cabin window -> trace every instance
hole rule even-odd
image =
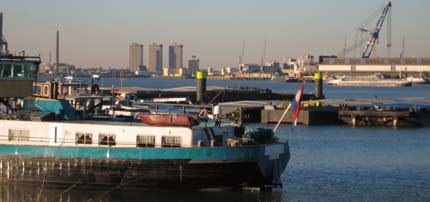
[[[111,133],[100,133],[99,136],[99,145],[103,145],[114,146],[116,145],[116,135]]]
[[[75,135],[76,144],[92,144],[92,133],[80,132],[76,132]]]
[[[8,134],[8,140],[11,141],[29,141],[29,129],[9,129]]]
[[[155,147],[155,136],[149,135],[137,135],[136,140],[136,146],[139,147]]]
[[[11,77],[12,75],[12,65],[10,64],[4,64],[2,69],[1,76],[2,77]]]
[[[163,136],[162,139],[162,147],[180,147],[182,142],[182,137],[174,136]]]
[[[24,76],[28,78],[33,78],[35,77],[37,73],[37,69],[36,65],[31,63],[32,64],[26,64],[25,67]]]
[[[13,67],[13,75],[11,76],[16,77],[24,77],[24,66],[21,64],[15,64]]]

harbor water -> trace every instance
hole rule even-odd
[[[430,128],[391,128],[377,127],[367,128],[344,126],[299,126],[293,129],[288,125],[284,125],[275,132],[279,139],[289,140],[290,145],[291,159],[282,176],[283,188],[276,189],[270,192],[247,191],[243,192],[215,190],[195,191],[155,190],[149,191],[123,191],[119,188],[106,190],[100,189],[80,190],[72,189],[42,189],[30,187],[0,185],[0,201],[59,201],[215,201],[391,201],[430,201]],[[410,87],[392,88],[332,87],[324,85],[324,95],[330,99],[383,98],[410,97],[430,97],[430,86],[420,85]],[[238,81],[221,81],[207,80],[208,86],[253,86],[271,89],[275,92],[296,92],[300,84],[296,83],[276,83],[269,81],[256,80]],[[182,86],[194,86],[196,81],[192,79],[128,79],[123,82],[123,86],[135,86],[151,88],[170,88]],[[97,82],[103,87],[120,86],[119,79],[103,79]],[[248,128],[263,127],[271,128],[275,125],[248,124]],[[304,92],[314,92],[313,84],[307,84]]]

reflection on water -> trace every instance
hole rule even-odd
[[[277,201],[282,201],[282,195],[286,195],[282,191],[264,192],[240,192],[215,190],[205,191],[184,191],[166,190],[162,191],[158,190],[118,190],[100,189],[96,190],[92,189],[85,189],[81,188],[68,190],[68,187],[54,187],[44,188],[26,185],[10,185],[0,184],[0,201],[14,202],[25,201],[56,202],[73,202],[77,201],[81,202],[86,201],[90,202],[94,201],[101,202],[121,202],[125,201],[130,202],[139,202],[143,201],[148,202],[164,202],[177,201],[181,202],[194,201],[215,202],[230,201],[268,202]]]
[[[415,129],[409,128],[404,129],[382,128],[353,128],[346,126],[333,126],[317,127],[299,127],[293,133],[289,133],[283,137],[289,139],[291,152],[291,159],[287,169],[283,176],[284,188],[288,193],[288,199],[292,201],[425,201],[430,201],[430,128],[424,128]]]

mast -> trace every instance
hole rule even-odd
[[[56,67],[55,65],[56,70],[56,74],[58,74],[59,70],[59,32],[57,29],[56,38]]]
[[[3,43],[4,45],[3,38],[3,14],[4,13],[0,12],[0,55],[3,55]]]

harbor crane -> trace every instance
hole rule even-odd
[[[387,56],[390,57],[391,41],[391,12],[392,5],[391,0],[384,5],[382,9],[378,9],[377,15],[372,15],[372,17],[367,20],[367,23],[363,23],[363,25],[358,28],[359,32],[364,32],[369,34],[368,38],[358,41],[354,44],[344,49],[342,53],[344,56],[351,51],[356,49],[366,42],[366,45],[361,55],[361,58],[370,58],[375,49],[375,45],[379,43],[379,39],[381,30],[384,24],[385,19],[387,19]],[[374,29],[369,29],[363,27],[367,26],[377,16],[379,15],[376,25]],[[380,14],[381,10],[382,10],[382,14]]]
[[[361,31],[369,33],[369,39],[367,42],[366,48],[364,50],[362,54],[362,58],[369,58],[371,55],[375,47],[375,44],[378,43],[379,38],[379,34],[382,28],[385,19],[388,14],[392,6],[392,4],[390,0],[385,6],[382,12],[382,14],[379,18],[377,22],[376,26],[374,30],[369,30],[364,28],[360,28]],[[387,48],[390,49],[391,47],[391,26],[389,21],[388,25],[388,29]]]

